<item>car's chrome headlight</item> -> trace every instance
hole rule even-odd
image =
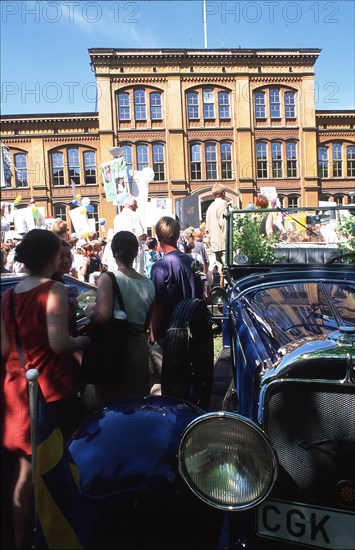
[[[277,463],[273,450],[265,435],[257,425],[241,416],[233,413],[217,412],[204,415],[191,422],[183,434],[179,449],[179,469],[183,478],[194,493],[204,501],[217,508],[228,510],[241,510],[255,506],[267,497],[276,479]]]
[[[212,304],[217,305],[221,305],[224,303],[226,296],[226,290],[220,286],[216,286],[212,288],[210,293],[210,297]]]

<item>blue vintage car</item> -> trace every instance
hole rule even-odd
[[[219,549],[242,550],[309,548],[354,550],[355,532],[355,381],[354,345],[355,335],[355,273],[352,256],[343,241],[298,242],[259,238],[256,232],[245,240],[250,248],[242,249],[247,227],[256,229],[260,213],[228,210],[227,255],[224,269],[227,288],[212,289],[212,316],[207,305],[199,300],[187,300],[178,305],[172,320],[165,350],[162,376],[163,396],[128,396],[92,413],[69,441],[69,450],[80,473],[79,487],[87,513],[87,548],[152,549]],[[222,322],[224,346],[219,359],[214,365],[212,321]],[[303,223],[318,232],[319,213],[292,215],[301,230]],[[252,244],[266,257],[254,263],[250,261]]]
[[[226,277],[229,289],[213,288],[212,297],[219,311],[212,318],[222,320],[224,344],[220,359],[213,365],[211,317],[205,304],[198,300],[188,300],[179,304],[172,321],[163,364],[163,396],[128,396],[93,414],[73,436],[69,448],[81,474],[81,492],[96,505],[89,547],[122,548],[260,549],[311,548],[353,549],[355,538],[355,373],[354,356],[355,322],[354,318],[355,276],[351,254],[340,246],[327,242],[289,247],[280,241],[273,241],[274,261],[249,264],[247,252],[236,245],[237,217],[250,212],[228,211]]]

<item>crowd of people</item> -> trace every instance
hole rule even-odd
[[[65,438],[69,437],[88,411],[85,407],[84,390],[80,377],[80,364],[83,350],[90,344],[89,336],[76,334],[75,311],[63,278],[65,274],[97,286],[96,302],[86,307],[85,314],[93,325],[103,325],[113,316],[119,318],[124,314],[128,324],[127,351],[118,382],[107,381],[93,388],[97,406],[105,405],[120,396],[132,393],[161,395],[161,374],[166,332],[177,303],[188,298],[208,299],[206,288],[224,284],[222,267],[225,260],[225,211],[228,205],[225,186],[217,184],[212,187],[213,200],[206,212],[206,223],[182,230],[177,219],[165,215],[155,224],[155,237],[148,237],[140,220],[137,201],[134,197],[128,197],[122,210],[115,218],[113,239],[101,238],[95,231],[84,237],[71,232],[65,221],[57,219],[50,230],[34,229],[23,235],[16,235],[1,245],[1,273],[27,273],[13,289],[5,292],[2,302],[1,337],[2,384],[2,445],[12,457],[14,477],[10,482],[16,548],[28,548],[31,543],[33,511],[33,497],[31,475],[31,447],[29,401],[25,371],[33,367],[40,372],[39,386]],[[266,213],[259,231],[267,236],[282,231],[281,220],[272,213]],[[114,295],[111,279],[106,272],[114,273],[125,307],[123,312]],[[269,206],[267,198],[259,194],[254,207],[262,209]],[[119,353],[112,341],[112,354]]]
[[[25,373],[32,367],[40,372],[38,382],[44,397],[65,439],[69,438],[88,411],[84,398],[85,392],[80,376],[80,364],[83,350],[90,344],[89,336],[76,334],[75,311],[63,278],[66,274],[97,286],[96,303],[87,306],[85,314],[93,325],[102,325],[112,316],[119,316],[122,312],[114,297],[111,280],[106,272],[113,272],[121,293],[128,323],[127,350],[118,383],[107,382],[94,387],[96,406],[105,405],[121,395],[134,394],[161,394],[160,378],[165,334],[175,306],[186,298],[205,298],[204,285],[199,272],[192,265],[194,261],[200,262],[202,272],[206,274],[216,266],[216,254],[211,265],[211,256],[214,252],[204,226],[181,231],[179,223],[174,217],[162,217],[155,226],[156,237],[147,237],[139,218],[137,201],[130,196],[114,221],[114,235],[111,242],[94,232],[84,237],[71,232],[65,220],[56,220],[51,229],[34,229],[23,235],[16,235],[1,245],[1,273],[27,273],[14,288],[5,292],[2,301],[1,359],[2,369],[2,446],[10,456],[11,471],[7,481],[11,488],[9,493],[14,527],[14,548],[29,548],[31,544],[34,500],[31,473],[31,444],[29,398]],[[119,353],[112,341],[113,353]]]

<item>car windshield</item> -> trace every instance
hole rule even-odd
[[[282,284],[260,290],[255,290],[246,294],[243,298],[244,305],[250,316],[261,327],[265,334],[272,335],[279,344],[283,345],[295,339],[312,335],[320,336],[344,326],[355,326],[354,313],[354,304],[355,294],[354,287],[343,283],[331,282],[304,281],[290,284]]]
[[[343,206],[337,206],[335,202],[328,205],[315,208],[304,208],[290,209],[278,208],[244,210],[230,209],[226,212],[227,224],[226,266],[231,270],[249,266],[288,265],[292,264],[321,265],[328,263],[354,263],[355,223],[355,205]],[[237,272],[236,279],[240,276]]]

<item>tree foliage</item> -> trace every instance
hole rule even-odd
[[[241,214],[234,217],[233,222],[233,249],[238,254],[245,255],[248,259],[248,264],[270,264],[275,262],[275,245],[278,239],[274,236],[265,236],[260,233],[260,229],[261,223],[266,213],[252,212],[251,213]]]

